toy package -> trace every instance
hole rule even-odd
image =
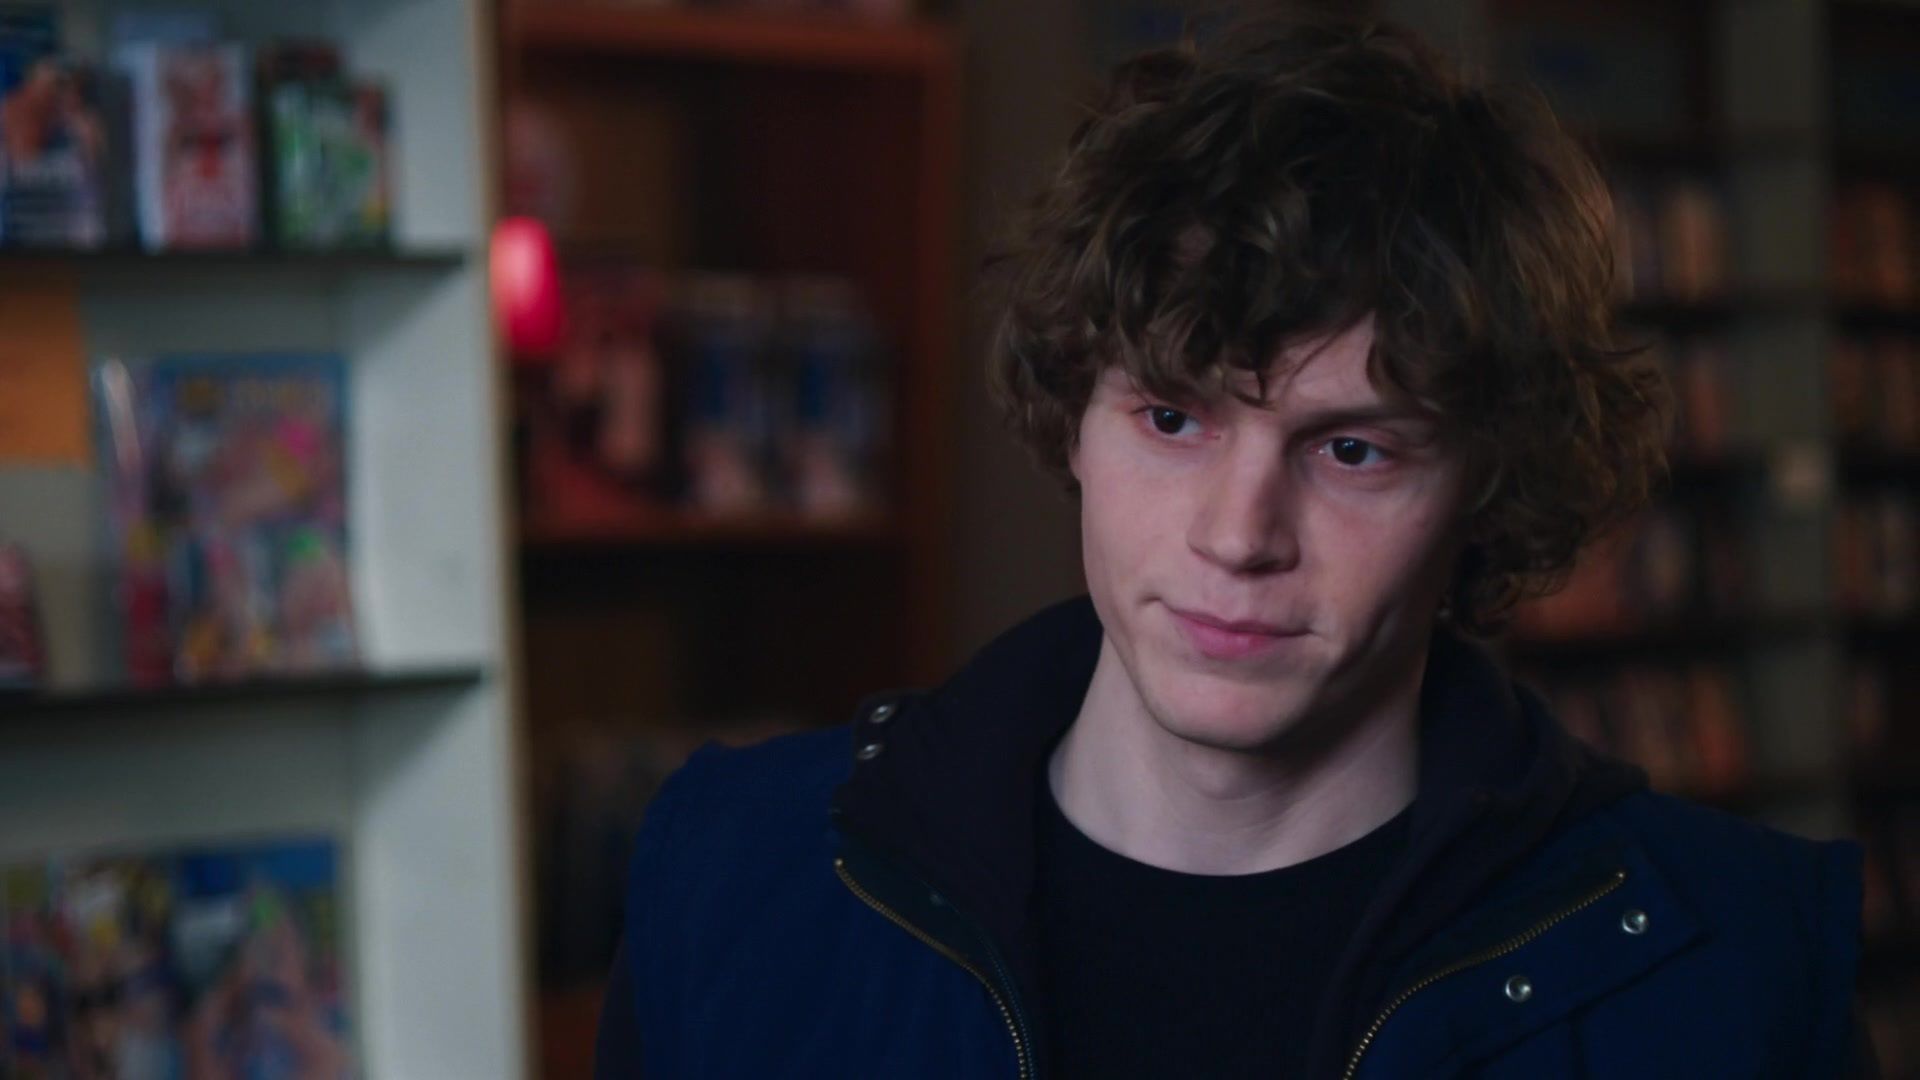
[[[139,230],[143,243],[151,249],[233,249],[250,247],[258,241],[257,167],[252,110],[252,88],[245,47],[232,43],[197,45],[131,42],[118,49],[117,60],[130,85]]]
[[[0,870],[0,1076],[30,1080],[336,1080],[355,1075],[344,986],[335,848],[328,840],[304,839],[210,850],[46,859]]]
[[[352,666],[358,656],[350,596],[345,463],[346,379],[341,358],[329,355],[184,357],[103,362],[95,373],[107,481],[109,534],[119,569],[117,593],[128,678],[136,685],[334,670]]]
[[[266,208],[274,241],[288,248],[385,246],[389,236],[388,147],[389,112],[385,90],[376,85],[348,81],[342,74],[337,50],[326,44],[284,44],[263,55],[260,67],[260,92],[264,122],[265,171],[268,175]]]
[[[0,94],[0,242],[12,246],[63,248],[96,248],[108,240],[108,180],[114,156],[107,113],[111,87],[102,72],[47,56],[29,65],[16,85]]]

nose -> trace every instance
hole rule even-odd
[[[1199,482],[1198,500],[1188,533],[1189,546],[1197,555],[1235,574],[1285,571],[1299,564],[1300,546],[1296,527],[1298,488],[1291,480],[1283,450],[1260,440],[1239,440],[1246,444],[1230,447]]]

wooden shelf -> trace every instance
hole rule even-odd
[[[1836,321],[1847,329],[1866,331],[1887,331],[1920,333],[1920,304],[1891,304],[1883,302],[1836,299],[1832,309]]]
[[[1841,477],[1847,481],[1857,483],[1912,482],[1920,480],[1920,451],[1861,446],[1843,447],[1839,456],[1838,465]]]
[[[1597,663],[1636,659],[1686,658],[1745,649],[1760,642],[1817,634],[1825,623],[1814,613],[1797,615],[1785,613],[1734,618],[1692,619],[1620,630],[1547,637],[1510,636],[1501,644],[1515,661],[1534,664]]]
[[[919,74],[938,68],[948,56],[947,30],[923,23],[891,23],[821,15],[809,16],[678,8],[637,8],[584,0],[522,0],[509,6],[510,38],[519,48],[536,51],[611,53],[700,62],[832,70],[854,73]]]
[[[1854,649],[1891,649],[1897,647],[1911,648],[1920,636],[1920,615],[1886,615],[1853,614],[1846,616],[1845,627],[1849,643]]]
[[[1587,146],[1607,165],[1672,167],[1705,170],[1721,168],[1738,159],[1820,153],[1823,148],[1820,138],[1813,132],[1784,129],[1742,132],[1729,135],[1713,132],[1668,134],[1599,130],[1586,137]]]
[[[1670,458],[1668,478],[1661,491],[1668,492],[1696,492],[1703,489],[1718,491],[1755,484],[1764,481],[1768,463],[1762,452],[1746,449],[1733,449],[1711,456],[1687,454]]]
[[[1718,787],[1683,785],[1671,789],[1670,793],[1682,798],[1738,813],[1749,813],[1768,805],[1817,798],[1828,794],[1839,795],[1843,790],[1840,779],[1832,773],[1802,771],[1748,777],[1734,783]]]
[[[359,671],[295,676],[266,676],[237,680],[147,688],[116,686],[0,691],[0,718],[55,715],[66,716],[190,708],[235,703],[347,698],[369,694],[460,689],[480,683],[486,674],[479,666],[453,666],[386,672]]]
[[[837,519],[816,518],[792,512],[762,512],[734,515],[662,508],[576,517],[531,517],[521,522],[521,549],[530,554],[592,548],[653,548],[657,549],[767,547],[885,547],[902,539],[898,522],[880,514]]]
[[[1649,296],[1629,299],[1616,304],[1616,318],[1623,322],[1646,324],[1663,329],[1710,328],[1748,314],[1815,313],[1826,307],[1826,298],[1816,289],[1762,288],[1745,290],[1737,289],[1716,296],[1689,299]]]

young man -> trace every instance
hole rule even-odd
[[[1155,52],[1123,67],[997,266],[1007,295],[992,374],[1015,430],[1080,501],[1088,596],[1046,610],[986,647],[942,687],[872,697],[849,728],[696,755],[659,795],[636,847],[627,933],[602,1027],[602,1074],[659,1077],[1472,1077],[1828,1076],[1859,1069],[1852,1004],[1861,880],[1857,845],[1805,841],[1647,791],[1643,773],[1574,742],[1468,638],[1495,629],[1517,599],[1552,588],[1584,541],[1640,504],[1662,463],[1666,405],[1651,364],[1610,340],[1606,201],[1591,167],[1536,101],[1467,83],[1403,31],[1341,20],[1296,20],[1233,32],[1208,49]]]

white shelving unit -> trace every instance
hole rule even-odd
[[[0,859],[319,830],[343,844],[355,1038],[368,1077],[501,1079],[525,1074],[523,901],[512,685],[507,639],[500,392],[487,305],[485,244],[490,204],[491,14],[484,0],[310,0],[190,2],[165,7],[215,7],[244,41],[313,34],[342,42],[352,69],[387,81],[392,93],[397,257],[297,258],[0,257],[0,290],[53,266],[78,278],[88,354],[292,350],[332,350],[347,356],[351,378],[351,513],[354,591],[367,674],[342,684],[266,684],[249,691],[155,696],[88,690],[110,680],[95,480],[85,467],[0,467],[0,537],[24,543],[37,568],[54,694],[44,701],[0,698]],[[150,5],[71,0],[65,10],[68,44],[89,53],[115,10]]]

